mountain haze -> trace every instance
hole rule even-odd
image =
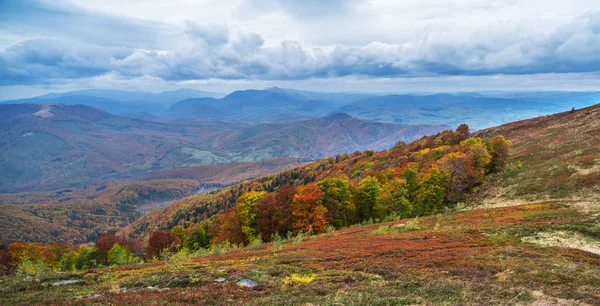
[[[447,128],[442,125],[421,125],[411,126],[381,123],[356,119],[344,114],[338,114],[306,121],[255,125],[195,120],[164,121],[140,119],[116,115],[94,108],[82,105],[54,104],[0,104],[1,121],[0,168],[5,175],[0,179],[0,191],[46,190],[80,185],[103,179],[125,178],[142,171],[227,163],[237,161],[255,161],[283,157],[296,157],[314,159],[360,150],[386,148],[399,141],[408,141]]]

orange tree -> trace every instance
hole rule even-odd
[[[314,184],[299,186],[293,200],[292,211],[293,222],[292,227],[295,232],[305,232],[311,229],[317,233],[323,232],[327,226],[328,223],[325,217],[327,210],[322,204],[324,193]]]

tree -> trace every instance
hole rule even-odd
[[[215,220],[210,228],[210,231],[213,237],[211,242],[223,242],[227,241],[233,244],[248,244],[248,240],[242,229],[242,225],[238,216],[237,208],[233,207],[225,212],[217,216]]]
[[[75,268],[79,270],[91,269],[97,267],[98,263],[98,249],[84,246],[82,246],[77,252],[75,256]]]
[[[468,138],[469,136],[469,126],[466,124],[462,124],[458,126],[455,132],[455,134],[457,137],[457,143],[458,143]]]
[[[292,185],[287,184],[279,187],[276,193],[275,198],[276,204],[278,208],[280,213],[279,217],[279,232],[283,237],[287,232],[292,230],[292,205],[296,190]]]
[[[492,159],[490,166],[490,171],[496,171],[504,167],[507,163],[510,152],[509,146],[510,142],[500,135],[489,139],[486,143],[488,150],[491,155]]]
[[[446,179],[445,190],[446,188],[445,197],[447,203],[455,203],[461,201],[464,197],[464,193],[470,189],[479,179],[479,177],[473,162],[469,156],[462,152],[454,152],[446,155],[437,162],[439,169],[443,172]]]
[[[413,168],[408,168],[404,171],[403,176],[405,180],[405,184],[407,193],[407,200],[412,203],[415,201],[416,197],[416,192],[419,186],[418,185],[418,178],[417,174],[418,174],[417,170]]]
[[[264,241],[268,241],[275,233],[279,233],[280,228],[280,224],[281,215],[279,207],[277,205],[276,199],[274,193],[266,193],[259,203],[256,209],[257,217],[257,228],[258,232]]]
[[[193,250],[198,250],[201,248],[205,248],[210,246],[210,238],[208,233],[203,226],[199,224],[195,224],[189,228],[186,236],[185,245],[188,249]]]
[[[484,176],[486,171],[489,170],[490,164],[492,158],[482,138],[469,138],[462,142],[461,144],[466,146],[469,154],[473,162],[478,175],[478,181],[482,180]]]
[[[245,235],[246,239],[251,240],[257,237],[258,233],[257,229],[256,216],[256,208],[261,200],[264,196],[266,192],[251,191],[243,194],[236,200],[236,204],[235,208],[240,222],[242,231]]]
[[[184,242],[186,240],[187,236],[187,232],[183,226],[181,225],[177,225],[171,229],[171,233],[179,238],[181,242]]]
[[[394,212],[402,218],[406,218],[412,216],[412,207],[408,199],[408,189],[407,191],[405,180],[400,179],[392,179],[382,185],[381,191],[378,201],[378,205],[375,209],[378,218],[382,218],[389,213]]]
[[[434,167],[427,172],[420,181],[419,186],[415,193],[415,204],[414,206],[416,215],[420,215],[434,213],[442,210],[444,206],[445,194],[444,183],[445,179],[444,174]]]
[[[105,233],[100,235],[96,243],[96,247],[98,251],[98,259],[100,263],[107,265],[108,263],[108,253],[117,242],[122,245],[126,245],[124,240],[118,237],[114,234],[109,233]]]
[[[373,217],[373,211],[377,203],[381,190],[378,180],[374,177],[368,176],[359,183],[356,205],[359,220],[367,220]]]
[[[308,184],[297,188],[296,195],[294,196],[292,208],[293,224],[293,228],[294,232],[305,232],[311,229],[317,233],[323,232],[328,224],[325,216],[327,209],[322,205],[323,193],[315,184]]]
[[[168,231],[163,230],[159,230],[154,232],[149,239],[148,244],[146,250],[146,258],[151,259],[151,258],[160,256],[161,252],[166,251],[172,252],[176,251],[178,245],[180,241],[179,238]]]
[[[349,225],[356,221],[356,210],[354,204],[351,200],[350,182],[346,176],[339,176],[332,178],[326,178],[318,182],[317,185],[324,193],[323,204],[327,210],[326,219],[328,223],[340,227]]]
[[[107,256],[109,265],[114,266],[130,264],[134,262],[134,255],[126,248],[122,246],[117,242],[110,250]]]

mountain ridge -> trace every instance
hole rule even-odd
[[[45,190],[82,185],[98,179],[112,179],[142,171],[220,163],[252,161],[283,157],[317,158],[371,148],[384,148],[402,140],[407,140],[446,128],[441,125],[425,125],[405,126],[373,122],[347,117],[333,116],[325,120],[339,124],[327,126],[319,118],[298,122],[260,124],[254,125],[196,120],[180,120],[176,121],[152,120],[115,115],[85,105],[55,104],[0,104],[0,112],[5,120],[1,120],[0,167],[7,174],[0,179],[0,190],[10,191]],[[43,107],[47,117],[36,116]]]

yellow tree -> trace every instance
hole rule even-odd
[[[256,208],[264,196],[266,192],[258,191],[251,191],[243,194],[237,199],[236,203],[236,207],[237,213],[241,226],[242,231],[247,239],[251,240],[257,237],[258,233],[257,228],[257,217]]]

